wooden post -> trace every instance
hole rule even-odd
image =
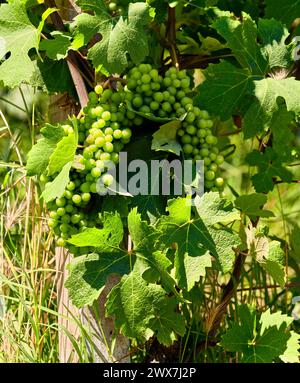
[[[129,340],[119,334],[115,338],[114,323],[113,319],[105,317],[105,304],[107,296],[112,287],[119,281],[119,277],[113,276],[109,279],[105,288],[101,294],[97,303],[100,320],[97,320],[92,309],[88,307],[79,310],[71,304],[67,290],[64,286],[68,273],[65,266],[72,260],[72,256],[65,250],[61,248],[56,248],[56,255],[57,283],[58,303],[58,309],[59,315],[58,319],[59,331],[59,358],[62,363],[72,362],[74,363],[78,362],[78,356],[67,333],[76,339],[80,338],[80,330],[72,317],[78,318],[87,329],[92,342],[86,341],[86,346],[89,351],[91,360],[97,363],[110,362],[130,362],[129,351]],[[65,94],[53,96],[49,113],[52,122],[65,120],[70,114],[75,114],[76,108],[76,103]],[[79,9],[72,0],[48,0],[49,5],[53,6],[56,5],[59,9],[60,21],[56,16],[56,23],[60,24],[61,29],[63,26],[61,20],[72,20],[77,13]],[[81,107],[86,105],[88,98],[84,83],[79,72],[73,64],[76,61],[68,61],[69,69],[77,91]]]

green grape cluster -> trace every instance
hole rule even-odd
[[[132,133],[130,128],[136,119],[135,113],[127,110],[124,100],[124,91],[116,92],[110,89],[103,90],[102,85],[97,85],[94,92],[90,92],[88,105],[83,109],[82,114],[78,121],[78,140],[79,144],[76,157],[76,162],[73,166],[70,173],[70,181],[61,197],[48,203],[49,215],[49,226],[54,232],[57,237],[57,246],[66,246],[66,240],[89,227],[93,227],[101,223],[98,216],[93,215],[89,208],[93,200],[93,195],[98,192],[98,180],[105,187],[109,187],[114,181],[113,176],[108,172],[110,163],[118,164],[119,160],[119,154],[125,144],[129,143]],[[70,134],[74,129],[67,124],[64,128],[66,134]],[[41,181],[45,183],[50,182],[50,178],[43,175]],[[76,248],[69,247],[70,251],[76,253]]]
[[[207,190],[217,191],[223,189],[224,181],[219,175],[219,168],[224,161],[223,156],[219,153],[217,137],[213,134],[212,129],[214,124],[207,111],[201,110],[197,107],[193,105],[191,81],[185,70],[179,71],[172,66],[163,76],[149,64],[141,64],[131,69],[127,77],[127,94],[126,98],[131,104],[134,110],[144,114],[153,114],[158,117],[163,118],[177,118],[183,120],[181,128],[178,131],[178,139],[182,145],[185,158],[190,158],[194,160],[203,160],[205,168],[205,186]]]

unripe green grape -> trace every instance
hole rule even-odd
[[[217,142],[216,137],[212,136],[213,135],[210,135],[206,136],[206,143],[210,144],[211,145],[215,145]]]
[[[190,84],[190,80],[189,78],[185,78],[181,80],[181,87],[184,89],[189,88]]]
[[[80,187],[80,191],[84,193],[88,193],[90,190],[90,183],[88,182],[83,183]],[[93,168],[91,172],[92,175],[92,172],[97,168]]]
[[[86,203],[90,201],[91,200],[91,196],[90,193],[83,193],[81,196],[82,201]]]
[[[109,121],[111,118],[111,113],[108,111],[106,111],[102,113],[102,116],[101,116],[104,121]]]
[[[209,167],[209,171],[210,170],[216,173],[218,170],[218,165],[216,163],[212,163]]]
[[[206,171],[205,174],[205,179],[208,181],[213,181],[215,178],[215,172],[210,170],[208,171]]]
[[[92,134],[88,134],[90,135],[86,138],[86,143],[90,145],[91,144],[93,144],[95,139],[93,135]]]
[[[207,133],[208,132],[204,129],[200,129],[197,131],[197,135],[199,138],[203,138],[206,137]]]
[[[151,76],[148,74],[143,74],[141,78],[142,83],[147,84],[151,82]]]
[[[210,153],[208,149],[207,148],[203,148],[200,150],[200,154],[204,159],[204,157],[208,157]]]
[[[80,195],[79,194],[75,194],[74,196],[73,194],[72,201],[75,203],[73,204],[79,205],[81,203],[81,199],[82,200]]]
[[[166,112],[171,112],[172,110],[171,104],[168,102],[164,102],[162,105],[162,110]]]
[[[167,89],[170,94],[170,95],[175,96],[177,93],[177,91],[175,87],[173,86],[169,86],[171,87],[167,87],[169,88]]]
[[[103,145],[104,145],[106,141],[104,137],[98,137],[97,139],[96,137],[95,144],[97,147],[103,147]]]
[[[120,129],[116,129],[113,133],[113,137],[116,139],[121,139],[122,137],[122,131]]]
[[[96,167],[92,169],[91,174],[94,178],[99,178],[101,175],[102,174],[101,169],[100,169],[97,167]]]
[[[119,161],[119,154],[114,152],[115,153],[111,153],[111,159],[116,165]]]
[[[56,198],[55,202],[57,207],[64,207],[66,204],[66,199],[64,198]]]
[[[172,79],[169,77],[165,77],[163,81],[163,82],[166,87],[170,87],[172,84]]]
[[[209,119],[209,113],[207,111],[203,110],[202,112],[201,110],[201,117],[206,120]]]
[[[212,128],[214,124],[212,120],[206,120],[206,126],[209,130],[210,129]]]
[[[195,114],[192,112],[188,112],[186,117],[185,121],[189,123],[193,123],[195,120]]]
[[[104,153],[101,153],[100,158],[100,160],[105,161],[109,161],[110,159],[110,153],[106,152],[102,152]]]
[[[71,213],[75,210],[74,209],[73,205],[68,204],[65,208],[65,209],[67,213]]]
[[[93,182],[94,179],[93,178],[91,174],[90,173],[86,175],[86,180],[88,183]]]
[[[58,238],[56,242],[57,246],[60,247],[64,247],[66,244],[65,240],[62,238]]]
[[[190,144],[185,144],[183,147],[183,149],[184,153],[189,154],[191,154],[193,151],[193,146]]]
[[[210,153],[210,155],[209,156],[212,161],[216,161],[217,157],[218,156],[214,153]]]
[[[90,189],[91,193],[97,193],[97,188],[96,183],[95,183],[91,184],[91,185]]]
[[[186,132],[182,129],[179,129],[177,133],[177,134],[179,137],[183,137],[185,133]]]
[[[140,117],[135,117],[134,121],[133,121],[135,126],[141,126],[143,123],[143,119]]]
[[[83,152],[83,157],[86,159],[91,159],[93,157],[93,153],[89,148],[85,148]]]
[[[170,97],[170,93],[168,91],[164,91],[163,94],[163,99],[166,101],[168,101]]]
[[[203,157],[204,164],[206,167],[211,164],[211,159],[209,157],[205,157],[204,159]]]
[[[147,64],[141,64],[138,66],[138,71],[139,69],[140,73],[144,74],[149,72],[149,66],[148,68]]]
[[[137,96],[138,97],[134,97],[132,101],[132,105],[137,108],[140,108],[143,104],[143,99],[141,97]]]
[[[189,98],[189,97],[185,97],[181,99],[181,103],[184,108],[187,104],[188,105],[192,104],[192,99]]]
[[[190,144],[192,140],[192,137],[190,135],[186,134],[181,138],[183,139],[181,139],[183,144]]]
[[[215,184],[217,188],[222,188],[224,185],[224,179],[220,177],[219,177],[215,179]]]
[[[196,127],[192,125],[188,125],[187,129],[186,127],[186,132],[191,135],[194,135],[198,132],[197,131]]]
[[[153,100],[150,104],[150,106],[151,110],[155,111],[159,109],[160,106],[158,102],[154,101]]]
[[[192,142],[191,142],[193,146],[197,146],[199,143],[199,139],[195,136],[192,137]]]
[[[224,157],[222,155],[218,155],[216,159],[216,162],[219,166],[223,164],[224,162]]]
[[[143,105],[143,106],[139,108],[139,111],[142,113],[147,114],[151,112],[150,106],[149,108],[147,105]]]
[[[141,87],[141,91],[145,93],[147,96],[147,94],[150,95],[152,93],[150,84],[142,84]]]
[[[135,118],[136,114],[135,113],[131,111],[127,111],[126,115],[129,120],[133,120]],[[117,129],[120,127],[116,128]]]
[[[71,191],[67,190],[65,190],[63,195],[66,199],[70,200],[72,198],[73,194]]]
[[[111,98],[113,94],[113,91],[110,89],[105,89],[102,94],[101,100],[104,102],[105,102]]]
[[[58,216],[62,217],[60,216],[62,216],[66,213],[65,208],[61,207],[57,209],[57,212]]]
[[[159,92],[158,92],[154,94],[154,100],[159,103],[160,103],[164,100],[164,96],[163,93]]]
[[[65,215],[61,218],[62,223],[64,223],[68,224],[70,221],[71,220],[70,215],[67,214]]]
[[[88,96],[89,99],[91,103],[97,103],[98,101],[98,95],[94,92],[90,92]]]
[[[112,153],[114,150],[114,145],[110,142],[106,142],[103,146],[103,150],[107,153]]]
[[[113,176],[109,174],[106,174],[102,176],[101,179],[104,185],[107,187],[111,186],[114,181],[114,180]]]
[[[174,79],[173,82],[173,86],[176,88],[180,88],[181,86],[181,81],[177,79]]]
[[[79,214],[74,214],[71,218],[71,222],[74,224],[78,224],[79,223],[81,218]]]
[[[98,86],[97,84],[95,88],[95,92],[97,95],[101,95],[103,93],[103,89],[102,85],[98,84]]]
[[[57,220],[59,216],[58,215],[56,211],[50,211],[49,215],[51,219],[56,220]]]
[[[111,134],[106,134],[105,137],[105,143],[111,143],[113,140],[113,135]],[[105,147],[105,144],[104,145]]]
[[[53,229],[54,228],[58,225],[58,221],[54,219],[50,218],[48,221],[48,224],[49,228]]]
[[[180,108],[176,110],[176,114],[179,118],[180,117],[184,116],[186,112],[185,109],[181,108]]]
[[[136,80],[133,78],[132,78],[128,81],[127,86],[127,88],[130,90],[134,90],[136,88],[137,84]]]
[[[130,139],[132,135],[132,131],[128,128],[126,128],[122,130],[122,138],[126,140]]]

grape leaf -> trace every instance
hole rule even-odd
[[[94,247],[94,253],[77,258],[72,261],[68,267],[70,272],[65,286],[69,289],[70,298],[77,307],[82,307],[86,305],[91,305],[95,299],[97,299],[105,285],[107,279],[110,274],[115,274],[124,275],[130,271],[130,257],[133,257],[128,252],[121,249],[120,244],[123,238],[123,226],[122,221],[118,213],[109,213],[105,212],[104,216],[102,229],[93,228],[89,228],[81,233],[72,236],[69,243],[78,247]]]
[[[252,80],[248,71],[244,69],[239,68],[232,64],[222,60],[219,65],[211,64],[204,72],[206,80],[198,87],[199,93],[195,99],[195,103],[204,109],[208,110],[213,115],[219,115],[223,120],[227,120],[239,109],[247,91],[249,84]]]
[[[261,328],[261,333],[262,333],[267,329],[270,327],[275,326],[276,326],[279,330],[284,323],[288,328],[290,326],[293,321],[293,318],[285,314],[283,314],[279,311],[272,314],[269,308],[267,311],[263,312],[260,318]]]
[[[281,287],[284,287],[285,283],[285,255],[283,250],[282,250],[280,242],[276,241],[269,241],[265,236],[257,235],[255,234],[255,230],[250,224],[250,227],[246,229],[247,244],[250,255],[256,258],[257,262],[266,270]]]
[[[242,13],[242,21],[232,18],[229,11],[226,16],[219,17],[214,23],[213,26],[218,32],[227,42],[228,46],[232,51],[242,68],[248,68],[253,75],[264,75],[268,65],[260,50],[259,46],[257,43],[257,28],[255,23],[248,14]]]
[[[293,321],[293,318],[279,312],[271,313],[270,309],[262,314],[260,319],[261,327],[261,334],[267,329],[273,326],[276,326],[278,330],[283,331],[291,325]],[[299,363],[299,351],[300,344],[299,346],[300,335],[293,331],[289,331],[290,337],[288,339],[285,352],[281,355],[279,357],[283,362],[288,363]]]
[[[197,196],[194,200],[195,205],[198,213],[200,217],[205,220],[205,224],[213,225],[217,223],[221,223],[225,224],[236,220],[240,220],[240,215],[238,211],[234,208],[232,202],[223,198],[221,198],[219,192],[209,192],[211,193],[206,193],[201,197]]]
[[[254,193],[254,194],[245,195],[238,197],[235,201],[235,206],[245,214],[251,217],[261,217],[266,218],[273,217],[274,215],[271,211],[263,209],[263,207],[267,202],[267,196],[263,194],[258,193]]]
[[[49,94],[57,92],[62,93],[67,92],[74,96],[75,92],[74,86],[67,63],[63,60],[59,61],[55,61],[51,60],[46,57],[43,61],[39,61],[35,62],[35,69],[29,82],[33,86],[39,87],[45,92],[49,93]]]
[[[148,37],[145,29],[146,25],[150,20],[149,11],[149,6],[144,3],[133,3],[129,4],[128,13],[126,17],[121,16],[116,24],[113,18],[108,15],[107,10],[103,9],[101,1],[99,6],[94,0],[88,3],[84,2],[79,3],[86,10],[94,10],[95,16],[83,14],[79,15],[75,18],[75,33],[77,42],[76,47],[80,46],[77,40],[81,39],[81,43],[89,41],[92,36],[97,32],[101,34],[102,40],[98,42],[89,50],[88,57],[92,62],[94,67],[98,69],[103,67],[110,73],[120,73],[126,68],[128,63],[127,55],[128,53],[135,64],[139,63],[148,55]]]
[[[272,118],[279,111],[284,100],[288,112],[300,113],[300,82],[291,77],[286,78],[292,62],[292,44],[286,46],[285,41],[288,32],[279,23],[270,21],[261,21],[259,27],[261,45],[257,43],[258,31],[252,20],[244,13],[242,21],[235,20],[229,15],[223,14],[213,25],[226,40],[228,44],[242,68],[235,66],[231,63],[222,61],[218,64],[212,64],[204,72],[206,79],[198,88],[199,92],[196,102],[200,107],[206,109],[212,114],[219,115],[223,121],[235,114],[239,115],[244,114],[244,122],[243,126],[245,138],[249,138],[266,129],[272,128]],[[271,68],[276,67],[276,71],[268,77]]]
[[[19,1],[15,1],[8,4],[1,4],[0,9],[0,35],[5,41],[5,54],[10,52],[10,57],[0,64],[0,80],[3,80],[4,85],[12,88],[17,86],[24,82],[28,82],[32,75],[35,69],[34,63],[31,60],[28,53],[33,48],[38,52],[39,35],[39,31],[30,21],[27,14],[25,6]]]
[[[160,129],[153,134],[153,137],[151,149],[157,151],[164,151],[173,153],[179,156],[182,149],[180,143],[176,140],[177,132],[181,125],[180,121],[176,120],[168,123],[160,127]]]
[[[300,82],[295,80],[295,78],[279,79],[267,78],[262,80],[254,81],[249,89],[249,93],[256,97],[250,107],[245,114],[244,133],[246,139],[252,137],[262,129],[270,128],[273,116],[280,108],[280,104],[277,102],[279,97],[284,98],[287,107],[287,111],[291,111],[296,113],[300,113]]]
[[[51,59],[54,60],[59,60],[63,59],[67,56],[71,43],[71,38],[70,34],[59,32],[61,31],[53,31],[50,35],[54,38],[52,39],[46,39],[41,41],[39,46],[40,50],[45,51],[47,56]]]
[[[69,272],[69,276],[65,284],[69,291],[70,298],[75,305],[80,308],[86,305],[91,305],[99,296],[106,282],[109,275],[114,274],[123,275],[129,272],[128,253],[120,250],[111,251],[110,247],[106,253],[103,248],[101,254],[94,253],[76,258],[68,265]]]
[[[293,177],[291,172],[286,169],[283,165],[280,156],[271,148],[267,148],[265,152],[263,153],[256,150],[251,153],[247,155],[246,159],[250,166],[256,166],[259,172],[252,177],[252,181],[255,188],[258,193],[266,193],[270,191],[274,188],[273,178],[279,177],[282,181],[287,182],[291,182]]]
[[[78,142],[78,136],[76,130],[64,137],[58,142],[56,147],[49,159],[48,170],[48,175],[52,175],[60,171],[66,163],[75,161],[74,160]]]
[[[26,167],[28,177],[29,176],[39,175],[43,173],[46,169],[48,165],[50,158],[56,147],[58,142],[62,139],[65,134],[61,126],[60,125],[54,126],[47,123],[44,128],[41,129],[41,133],[43,134],[44,138],[40,139],[32,148],[29,152]]]
[[[118,213],[112,213],[104,212],[103,227],[102,229],[92,228],[88,228],[81,233],[73,235],[68,241],[71,244],[77,247],[84,247],[88,246],[97,248],[98,252],[104,251],[108,252],[119,248],[119,245],[123,238],[123,226],[122,221]]]
[[[287,68],[292,65],[293,61],[293,56],[294,44],[292,43],[286,45],[285,42],[289,34],[288,30],[278,21],[274,19],[260,19],[258,22],[258,32],[263,46],[261,50],[268,63],[269,69],[281,67]]]
[[[291,337],[291,333],[285,330],[287,329],[286,317],[276,313],[272,314],[266,313],[262,315],[259,323],[260,327],[257,331],[256,326],[256,320],[255,316],[245,304],[239,310],[238,322],[234,321],[230,328],[222,337],[221,345],[228,351],[239,352],[242,354],[241,361],[245,363],[269,363],[273,362],[275,358],[282,356],[288,348],[288,342]]]
[[[299,349],[300,335],[293,331],[291,331],[290,334],[290,338],[289,338],[287,343],[287,347],[285,351],[280,357],[281,360],[286,363],[299,363]]]
[[[230,231],[223,228],[217,228],[210,224],[211,218],[204,215],[191,217],[191,201],[186,198],[179,198],[169,201],[168,206],[169,216],[164,216],[159,219],[158,228],[162,231],[161,240],[168,246],[174,246],[176,243],[177,249],[175,259],[175,273],[179,286],[190,290],[193,286],[205,273],[205,267],[209,266],[208,252],[215,257],[221,270],[224,272],[230,271],[235,258],[233,248],[238,246],[240,243],[239,237]],[[202,262],[204,255],[207,262]],[[208,224],[205,223],[207,218]]]
[[[154,318],[150,320],[149,326],[156,334],[158,341],[162,344],[166,346],[171,346],[176,339],[176,334],[183,336],[185,333],[185,322],[183,316],[176,312],[177,302],[175,296],[170,298],[166,298],[162,300],[154,301]]]
[[[300,0],[266,0],[266,16],[269,18],[273,17],[278,20],[282,21],[289,27],[292,22],[297,18],[299,17],[300,11]]]
[[[281,246],[280,242],[276,241],[272,241],[269,243],[269,247],[267,256],[260,260],[259,259],[260,263],[263,267],[273,278],[281,287],[285,287],[285,254]]]
[[[115,325],[118,330],[119,328],[125,337],[134,338],[144,341],[148,339],[157,331],[160,341],[166,345],[170,345],[174,339],[174,332],[183,335],[185,330],[184,321],[180,314],[176,313],[177,302],[174,297],[168,298],[165,291],[161,286],[154,284],[147,284],[145,280],[141,277],[139,269],[136,268],[128,275],[123,276],[119,284],[113,288],[108,297],[106,305],[107,315],[115,315]]]
[[[71,162],[65,164],[60,172],[57,176],[51,183],[47,184],[40,198],[44,198],[45,202],[48,202],[56,198],[58,198],[62,196],[69,181],[69,176],[70,170],[72,166],[72,161],[69,161]]]
[[[176,291],[174,287],[176,283],[169,273],[168,270],[172,264],[163,252],[157,251],[156,245],[156,241],[160,233],[153,227],[149,225],[146,221],[142,221],[141,216],[137,211],[137,208],[133,208],[128,215],[128,227],[134,246],[133,250],[139,259],[141,266],[140,266],[143,271],[143,277],[146,277],[151,270],[152,280],[155,283],[160,277],[164,288],[168,291],[173,291],[176,295]],[[156,278],[153,278],[153,271],[156,275]]]

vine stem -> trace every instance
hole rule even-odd
[[[235,250],[237,254],[232,275],[229,281],[223,290],[222,297],[220,303],[209,312],[205,325],[206,330],[207,338],[215,338],[228,306],[232,298],[237,290],[238,285],[239,285],[243,267],[245,262],[247,251],[243,252],[239,250]],[[272,144],[272,135],[269,136],[266,142],[260,141],[259,152],[265,152],[266,148]],[[251,220],[253,227],[257,227],[259,220],[259,216],[255,221]],[[203,344],[200,343],[197,348],[197,351],[201,351],[203,348]]]
[[[166,32],[166,41],[169,48],[172,62],[172,65],[176,67],[179,71],[179,65],[178,52],[176,44],[176,24],[175,7],[170,7],[169,5],[168,10],[168,16]]]
[[[73,51],[69,51],[67,58],[67,62],[72,79],[78,96],[81,108],[85,107],[88,102],[88,95],[83,77],[80,72],[77,61],[75,53]],[[65,29],[63,21],[58,12],[57,11],[49,15],[56,29],[63,32]],[[45,0],[46,5],[52,8],[57,8],[55,0]]]

